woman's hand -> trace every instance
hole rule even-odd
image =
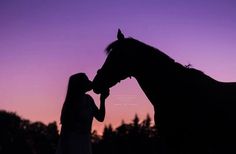
[[[104,100],[109,96],[110,92],[109,94],[109,89],[105,90],[105,91],[101,93],[100,98],[102,100]]]
[[[105,100],[109,95],[109,89],[108,89],[104,91],[103,91],[100,96],[100,108],[96,114],[95,113],[95,118],[99,121],[101,122],[104,121],[105,115]]]

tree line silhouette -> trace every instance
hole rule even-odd
[[[58,132],[58,130],[56,122],[48,123],[50,124],[46,125],[41,122],[31,122],[28,120],[23,119],[15,113],[1,110],[0,113],[0,153],[3,154],[16,154],[20,153],[29,154],[51,154],[55,153],[57,142],[59,137]]]
[[[93,153],[96,154],[138,154],[145,153],[152,154],[157,153],[158,149],[159,141],[157,128],[151,125],[151,119],[149,115],[147,115],[145,119],[141,122],[140,120],[137,113],[131,123],[126,123],[122,121],[120,126],[119,126],[115,129],[112,128],[112,125],[105,126],[103,133],[102,138],[99,138],[94,131],[92,136],[93,146]]]
[[[54,154],[56,149],[59,136],[59,132],[56,121],[46,125],[41,122],[32,122],[28,120],[22,118],[15,113],[2,110],[0,110],[0,154],[14,154],[18,153],[31,154]],[[152,126],[150,117],[148,114],[142,122],[136,113],[133,120],[129,123],[121,122],[120,126],[114,129],[111,124],[104,127],[103,135],[98,135],[97,130],[93,131],[91,137],[93,149],[93,154],[132,154],[146,153],[153,154],[158,152],[158,147],[159,143],[158,132],[156,127]]]

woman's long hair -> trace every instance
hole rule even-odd
[[[62,108],[60,120],[61,124],[69,123],[70,119],[70,117],[69,115],[73,109],[73,102],[77,99],[83,94],[87,91],[91,89],[91,83],[85,73],[77,73],[79,74],[75,74],[70,77],[69,80],[66,97]]]

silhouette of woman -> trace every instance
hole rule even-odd
[[[93,99],[90,95],[86,94],[86,92],[92,90],[92,83],[84,73],[79,73],[71,76],[69,80],[68,88],[66,97],[62,108],[61,115],[61,122],[62,126],[61,129],[60,138],[56,154],[92,154],[90,135],[91,128],[93,117],[95,117],[98,121],[103,122],[105,115],[105,100],[109,95],[109,90],[101,94],[100,99],[100,109],[98,109]]]

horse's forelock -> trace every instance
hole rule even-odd
[[[106,47],[105,51],[107,55],[113,50],[111,49],[118,45],[118,41],[115,41],[113,42]]]

